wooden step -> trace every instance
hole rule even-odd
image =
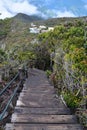
[[[70,114],[70,110],[67,108],[68,109],[62,108],[34,108],[20,107],[15,107],[14,112],[15,113],[20,115],[23,114],[35,114],[33,115],[38,114],[38,115],[40,114],[49,115],[53,115],[51,114],[56,115],[62,115],[60,114],[66,115]]]
[[[53,125],[49,124],[6,124],[6,129],[4,130],[82,130],[82,127],[78,124],[51,124]]]
[[[54,88],[55,87],[49,84],[47,85],[43,83],[44,84],[39,84],[38,86],[34,86],[32,85],[28,87],[27,88],[25,83],[24,86],[23,91],[30,90],[36,90],[38,88],[41,90],[47,90],[45,89],[49,90],[49,89],[53,90]]]
[[[57,99],[55,95],[51,96],[53,95],[50,96],[49,94],[48,96],[41,94],[43,95],[33,96],[29,96],[25,95],[27,96],[23,95],[20,95],[18,99],[19,100],[23,100],[21,101],[25,100],[32,101],[30,100],[35,101],[39,101],[37,100],[42,101],[49,101],[50,102],[52,100],[59,101],[58,97]]]
[[[31,72],[29,73],[29,77],[26,81],[23,89],[20,95],[19,96],[17,103],[11,118],[11,123],[6,124],[6,129],[4,130],[82,130],[82,127],[78,124],[77,123],[77,119],[75,115],[70,115],[70,111],[69,110],[63,103],[61,99],[61,98],[56,95],[54,87],[50,85],[48,80],[44,72],[36,69],[31,69]]]
[[[46,93],[51,94],[55,94],[56,93],[54,89],[49,89],[46,88],[42,89],[37,89],[39,90],[35,89],[22,90],[22,93],[26,94],[33,93],[31,94],[36,93],[40,94],[39,93],[45,94],[44,93],[48,94]]]
[[[35,107],[44,108],[42,107],[51,108],[52,107],[53,108],[58,107],[59,108],[64,107],[64,104],[60,102],[52,100],[46,100],[48,101],[44,100],[40,100],[32,99],[30,101],[22,99],[21,100],[17,100],[16,106],[21,106],[25,107],[23,106],[28,107],[32,107],[37,108]]]
[[[57,94],[51,94],[47,93],[46,95],[46,93],[42,93],[38,94],[39,93],[33,93],[35,94],[31,93],[25,94],[26,93],[21,93],[19,97],[21,97],[27,99],[27,98],[30,99],[40,99],[38,98],[42,99],[46,99],[44,100],[51,99],[55,99],[59,100],[57,96],[55,95]]]
[[[40,99],[45,100],[50,100],[55,99],[56,100],[60,100],[56,94],[42,93],[26,93],[28,94],[24,93],[21,93],[19,97],[19,99],[22,99],[27,100],[27,98],[29,102],[31,99],[35,100],[33,99],[38,100],[42,100]]]
[[[46,98],[49,97],[47,98],[52,97],[53,98],[54,97],[58,98],[58,96],[54,93],[43,93],[45,92],[40,93],[34,92],[35,93],[26,92],[28,93],[24,92],[22,92],[21,91],[20,96],[25,96],[31,98],[31,97],[35,98],[38,97],[42,97]],[[47,97],[44,97],[45,96]]]
[[[21,122],[19,123],[35,123],[44,124],[42,123],[46,124],[44,123],[48,124],[46,123],[50,124],[53,123],[51,124],[55,123],[55,124],[59,123],[66,124],[64,123],[69,124],[73,124],[74,122],[74,125],[77,121],[76,116],[72,115],[34,115],[30,114],[32,115],[26,114],[20,114],[22,115],[18,114],[14,113],[15,114],[12,114],[11,122],[17,123]]]

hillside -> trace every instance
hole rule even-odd
[[[5,45],[10,46],[14,44],[20,44],[25,43],[25,44],[30,42],[32,39],[36,37],[36,34],[33,34],[29,33],[29,29],[31,26],[31,24],[32,22],[38,26],[40,25],[44,25],[48,27],[52,26],[51,27],[62,24],[65,24],[71,22],[73,24],[78,20],[82,20],[82,21],[86,20],[86,17],[80,18],[56,18],[45,20],[44,21],[41,17],[35,16],[30,16],[23,14],[20,13],[18,14],[14,17],[9,19],[1,20],[0,21],[0,46],[2,47],[4,46],[5,48]]]
[[[39,21],[43,19],[37,16],[30,16],[23,14],[19,13],[21,14],[18,14],[14,17],[9,19],[1,20],[0,21],[0,46],[3,47],[3,44],[8,46],[8,45],[12,46],[11,45],[16,43],[19,44],[23,42],[24,43],[29,42],[30,39],[31,41],[31,37],[34,37],[30,35],[29,32],[30,23],[34,21],[38,21],[37,20]]]
[[[16,20],[27,23],[37,21],[42,20],[44,19],[38,16],[31,15],[31,16],[25,14],[19,13],[17,15],[13,17],[14,22]]]

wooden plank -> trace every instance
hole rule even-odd
[[[19,100],[23,100],[21,101],[26,100],[30,101],[33,100],[37,100],[35,101],[40,100],[41,101],[42,100],[47,101],[45,100],[49,100],[50,103],[50,100],[61,101],[59,99],[54,96],[56,95],[51,96],[53,95],[50,95],[46,96],[45,94],[43,95],[44,94],[40,95],[41,94],[37,95],[35,93],[35,97],[34,95],[28,95],[30,96],[26,95],[20,95],[18,99]]]
[[[67,124],[72,123],[73,124],[74,122],[74,125],[77,121],[76,117],[73,115],[35,115],[21,114],[22,115],[16,114],[15,113],[12,115],[11,122],[17,123],[21,122],[19,123],[47,123],[45,124],[50,123],[61,123],[65,124],[66,123]]]
[[[16,106],[20,106],[31,107],[35,107],[33,108],[38,107],[44,107],[48,108],[46,107],[51,108],[52,107],[53,108],[57,107],[60,108],[65,106],[60,102],[59,102],[52,100],[42,100],[32,99],[28,101],[28,100],[21,99],[23,100],[18,100],[16,104]]]
[[[56,94],[48,93],[39,93],[39,94],[35,92],[33,93],[28,92],[30,93],[28,93],[22,92],[21,91],[20,96],[23,96],[31,98],[31,97],[34,98],[39,97],[47,98],[51,97],[54,98],[54,97],[58,99],[57,95]],[[47,97],[45,97],[45,96],[46,96]]]
[[[43,94],[45,93],[48,94],[46,93],[51,94],[56,94],[55,90],[54,89],[50,89],[44,88],[45,89],[41,88],[43,89],[34,89],[22,90],[22,93],[26,93],[24,94],[31,93],[42,93]]]
[[[57,98],[55,94],[51,94],[47,93],[48,94],[44,93],[38,93],[40,94],[36,93],[32,93],[24,94],[26,93],[21,93],[18,99],[19,100],[24,101],[25,100],[29,101],[28,102],[32,100],[33,102],[33,100],[36,101],[38,100],[42,102],[43,101],[49,100],[49,103],[52,99],[53,100],[60,102],[61,101],[62,102],[59,98],[58,100],[58,96]]]
[[[34,108],[20,107],[15,107],[14,112],[15,113],[20,114],[18,115],[25,114],[35,114],[33,115],[38,114],[38,115],[40,114],[49,115],[53,115],[51,114],[56,115],[61,115],[61,114],[65,115],[70,114],[70,110],[67,108],[68,109],[62,108]]]
[[[45,99],[54,98],[58,100],[61,100],[57,98],[59,97],[55,94],[54,94],[50,93],[52,94],[46,93],[21,93],[19,97],[34,98],[44,98]]]
[[[28,83],[25,85],[24,86],[23,90],[28,90],[29,88],[32,89],[36,89],[40,88],[42,90],[47,89],[45,88],[52,89],[55,87],[53,86],[48,83],[48,85],[44,84],[45,81],[41,82],[42,81],[37,82],[39,81],[35,81],[34,83],[32,82]],[[34,79],[30,79],[33,80],[34,82]],[[47,80],[47,79],[46,78],[46,80]],[[36,83],[36,84],[35,85],[35,83]],[[27,86],[27,87],[26,88],[26,86]]]
[[[51,124],[53,125],[49,124],[8,124],[7,123],[6,128],[5,130],[83,130],[83,128],[78,124]]]

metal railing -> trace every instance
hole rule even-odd
[[[10,97],[6,105],[3,110],[0,114],[0,120],[1,122],[4,118],[4,116],[9,107],[9,106],[16,94],[20,86],[23,81],[21,78],[19,82],[16,86],[16,87]],[[7,89],[11,87],[12,83],[19,77],[20,79],[21,76],[19,75],[23,74],[19,71],[16,75],[6,86],[6,87],[3,88],[0,93],[0,97],[4,94]]]
[[[17,73],[15,77],[6,85],[6,88],[5,86],[1,92],[0,91],[0,96],[2,96],[4,92],[8,89],[13,82],[15,80],[16,80],[19,75],[19,73]]]
[[[21,80],[19,83],[12,94],[11,95],[9,100],[7,104],[4,109],[0,115],[0,121],[2,121],[5,114],[9,106],[17,92],[18,89],[21,83]]]

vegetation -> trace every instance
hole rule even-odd
[[[75,109],[79,107],[83,109],[86,109],[87,105],[87,95],[86,97],[87,91],[87,52],[87,47],[86,49],[87,44],[85,38],[85,36],[87,32],[84,31],[86,26],[85,24],[83,25],[81,21],[77,21],[72,24],[68,23],[65,25],[56,26],[54,30],[46,33],[40,34],[38,37],[41,46],[42,45],[47,46],[48,50],[48,51],[50,54],[50,56],[53,52],[55,56],[51,57],[53,68],[53,73],[55,73],[55,79],[53,79],[54,81],[55,87],[57,87],[61,94],[63,93],[64,98],[66,102],[69,107]]]
[[[8,19],[8,18],[4,20],[0,20],[0,39],[2,36],[6,36],[8,33],[9,31],[10,33],[11,20],[12,19]]]
[[[3,38],[2,35],[4,36],[5,34],[6,40],[3,42],[7,43],[5,49],[0,49],[0,69],[6,68],[5,69],[5,71],[9,71],[10,74],[10,69],[13,68],[13,73],[17,71],[20,66],[33,66],[40,69],[46,70],[47,76],[50,77],[58,91],[59,94],[62,94],[68,106],[73,109],[77,109],[81,110],[81,112],[79,112],[81,116],[81,120],[85,125],[86,123],[86,118],[83,119],[82,116],[83,114],[85,117],[85,111],[82,115],[82,109],[86,110],[87,108],[87,56],[87,47],[86,34],[87,36],[86,28],[87,24],[85,20],[85,18],[81,19],[68,19],[67,22],[65,18],[64,18],[58,20],[54,19],[50,21],[51,20],[43,21],[39,21],[37,24],[43,23],[48,26],[48,23],[52,26],[56,25],[53,31],[45,32],[47,33],[42,33],[38,35],[29,33],[29,29],[30,23],[21,21],[18,20],[20,19],[13,20],[7,19],[4,21],[1,20],[0,23],[1,30],[0,34],[0,38],[4,39]],[[36,39],[36,43],[31,42],[35,39]],[[5,24],[5,28],[4,28],[2,24]],[[61,25],[60,23],[61,20]],[[83,23],[84,20],[84,25]]]
[[[0,63],[1,63],[7,59],[7,56],[4,50],[0,49]]]

